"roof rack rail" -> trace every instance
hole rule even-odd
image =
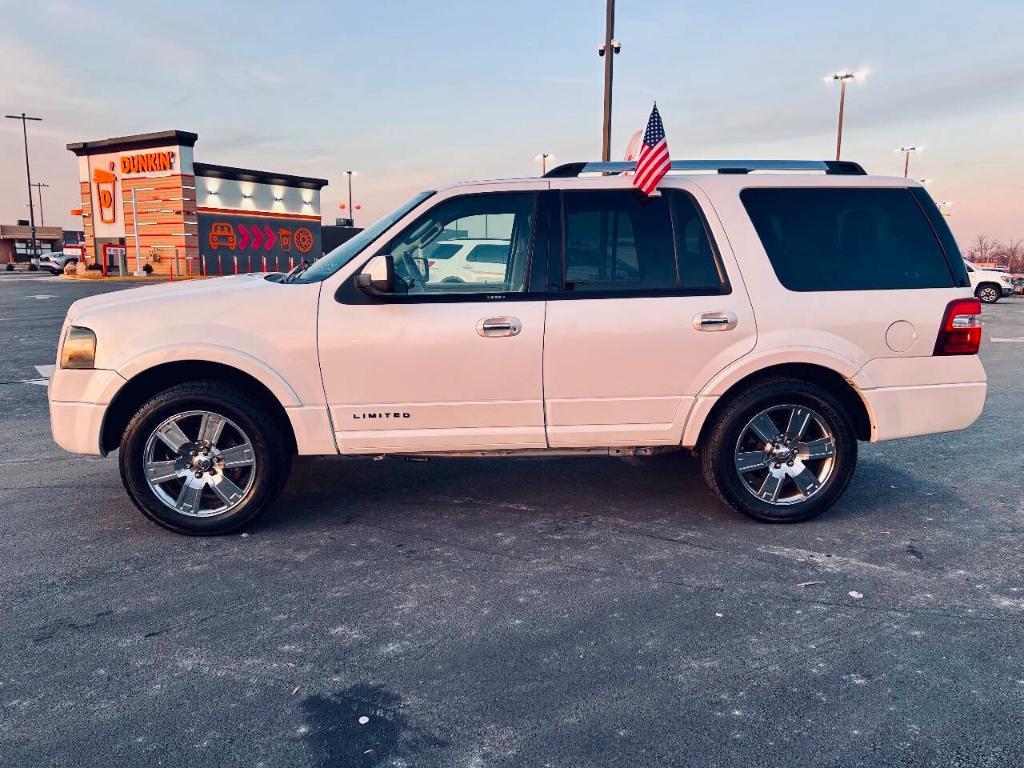
[[[777,171],[822,172],[828,175],[867,175],[863,167],[858,163],[849,161],[783,160],[672,160],[671,171],[708,171],[723,174],[745,174],[757,171]],[[618,174],[635,170],[636,163],[632,161],[619,161],[617,162],[575,162],[558,165],[543,175],[547,178],[571,178],[586,173]]]

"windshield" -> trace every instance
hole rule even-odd
[[[385,231],[414,208],[436,192],[424,191],[362,231],[315,262],[307,269],[296,277],[292,282],[305,283],[322,281],[336,272],[374,241]]]

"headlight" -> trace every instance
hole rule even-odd
[[[62,348],[60,367],[64,369],[89,369],[94,368],[96,348],[96,337],[94,332],[88,328],[72,326],[68,329]]]

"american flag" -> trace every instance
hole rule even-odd
[[[670,154],[662,121],[655,103],[647,125],[632,181],[633,185],[647,195],[652,194],[656,189],[658,184],[671,167]]]

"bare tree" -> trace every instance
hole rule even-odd
[[[1020,239],[1012,239],[1003,246],[1001,255],[1003,265],[1012,273],[1017,273],[1024,272],[1024,240]]]
[[[987,262],[991,261],[994,254],[999,248],[999,243],[983,234],[978,234],[974,241],[968,247],[968,256],[972,262]]]

